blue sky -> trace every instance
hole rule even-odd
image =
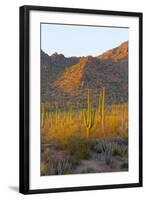
[[[128,28],[121,28],[103,27],[83,26],[67,25],[45,24],[41,24],[41,49],[45,52],[50,55],[56,52],[64,54],[66,57],[75,56],[85,56],[90,55],[95,56],[99,55],[105,51],[109,49],[117,46],[123,42],[128,40],[129,34]]]

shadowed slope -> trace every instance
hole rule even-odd
[[[122,99],[127,102],[128,96],[128,42],[124,42],[119,46],[108,51],[99,56],[95,57],[89,56],[80,58],[78,57],[73,57],[67,58],[60,54],[55,53],[51,56],[45,56],[45,63],[42,59],[42,63],[41,67],[42,71],[41,78],[41,82],[46,84],[42,84],[41,91],[42,95],[42,99],[49,99],[53,94],[52,98],[56,101],[60,101],[61,97],[63,102],[69,98],[71,98],[73,102],[77,99],[84,99],[83,97],[86,90],[88,88],[92,89],[93,95],[97,95],[98,90],[102,86],[106,87],[106,97],[109,102],[111,98],[113,102],[113,96],[116,100],[114,101],[118,102]]]

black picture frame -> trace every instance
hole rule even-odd
[[[20,9],[20,25],[19,23],[20,31],[20,72],[20,117],[19,146],[20,171],[19,176],[19,189],[20,193],[24,194],[45,193],[60,192],[75,191],[92,190],[107,189],[120,188],[141,187],[142,185],[142,144],[142,17],[142,13],[134,12],[113,11],[99,10],[81,9],[57,7],[32,6],[21,6]],[[31,190],[29,187],[29,176],[30,178],[29,169],[29,158],[30,160],[29,154],[30,150],[29,143],[29,129],[30,125],[29,116],[29,105],[30,107],[29,98],[29,91],[30,93],[29,84],[30,80],[29,79],[29,44],[30,40],[29,35],[29,20],[30,14],[29,16],[31,10],[44,11],[52,12],[53,11],[60,12],[73,13],[96,14],[109,15],[116,16],[120,16],[139,17],[139,182],[137,183],[122,184],[94,186],[69,187],[68,188],[40,189]]]

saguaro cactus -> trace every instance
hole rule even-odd
[[[99,101],[98,106],[98,112],[97,113],[99,114],[100,118],[100,124],[102,131],[104,131],[105,123],[105,88],[103,88],[105,87],[101,88],[99,95],[99,98],[98,103]]]
[[[51,111],[49,114],[49,121],[50,127],[51,129],[54,124],[53,119],[53,113]]]
[[[67,119],[68,123],[71,123],[72,121],[72,108],[70,108],[67,114]]]
[[[88,88],[88,106],[87,111],[84,111],[84,124],[86,128],[87,132],[85,133],[88,135],[86,135],[88,139],[90,132],[90,130],[93,126],[94,125],[95,113],[92,107],[92,104],[90,95],[90,91]]]
[[[41,103],[41,128],[44,128],[45,118],[45,103]]]
[[[58,105],[56,103],[55,108],[55,121],[56,127],[58,125],[59,119],[59,114]]]
[[[103,86],[102,91],[102,102],[101,106],[102,104],[101,109],[101,127],[104,132],[105,120],[105,89]]]
[[[122,128],[124,131],[125,127],[125,104],[123,102],[122,107]]]

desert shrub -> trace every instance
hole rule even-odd
[[[70,160],[60,160],[57,162],[56,169],[56,174],[60,175],[63,174],[69,174],[73,172],[72,168],[72,164],[68,161]]]
[[[126,145],[121,141],[121,143],[117,143],[119,142],[112,140],[114,139],[104,138],[106,139],[101,139],[97,144],[97,152],[98,152],[102,151],[101,152],[104,156],[105,161],[107,165],[110,165],[112,163],[113,157],[114,156],[120,156],[122,157],[127,156],[128,152],[128,146]]]
[[[108,151],[107,149],[104,153],[105,159],[106,164],[109,165],[112,163],[112,150],[110,148]],[[108,148],[109,148],[109,147],[108,146]]]
[[[45,175],[55,175],[56,173],[56,165],[55,161],[51,160],[50,160],[46,163],[47,169],[47,174]]]
[[[41,145],[41,156],[44,152],[44,149]]]
[[[80,158],[74,154],[75,155],[71,155],[69,161],[72,165],[74,169],[79,163],[80,165]]]
[[[97,143],[95,138],[89,138],[87,142],[90,149],[90,150],[94,151]]]
[[[57,144],[53,144],[50,146],[44,147],[42,148],[41,157],[41,175],[48,175],[67,174],[72,173],[73,166],[69,159],[70,159],[70,154],[66,151],[60,146],[57,146]]]
[[[42,176],[49,175],[56,175],[69,174],[73,173],[73,170],[72,165],[69,161],[68,159],[60,159],[51,157],[51,159],[50,157],[46,163],[45,162],[41,162],[41,174]]]
[[[94,151],[97,153],[102,153],[103,149],[103,143],[101,139],[100,140],[96,140],[95,146],[94,147]]]
[[[127,129],[124,135],[124,138],[127,142],[128,144],[128,129]]]
[[[47,175],[48,171],[47,166],[44,162],[41,162],[40,166],[41,176],[43,176]]]
[[[114,156],[118,155],[123,157],[124,156],[128,154],[128,147],[125,145],[120,145],[116,143],[114,143],[113,146],[113,154]]]
[[[49,149],[47,148],[41,148],[41,159],[43,162],[47,162],[49,155]]]
[[[76,160],[77,158],[80,159],[85,159],[89,158],[90,152],[89,146],[86,139],[82,137],[76,137],[74,136],[69,139],[67,145],[66,143],[66,147],[71,153],[71,155],[75,155],[76,156]]]
[[[100,140],[100,144],[102,149],[102,152],[104,156],[105,163],[108,165],[110,165],[112,163],[113,149],[113,142],[109,139],[108,138]]]
[[[96,170],[92,168],[86,168],[88,169],[84,169],[80,172],[83,173],[96,173]]]

